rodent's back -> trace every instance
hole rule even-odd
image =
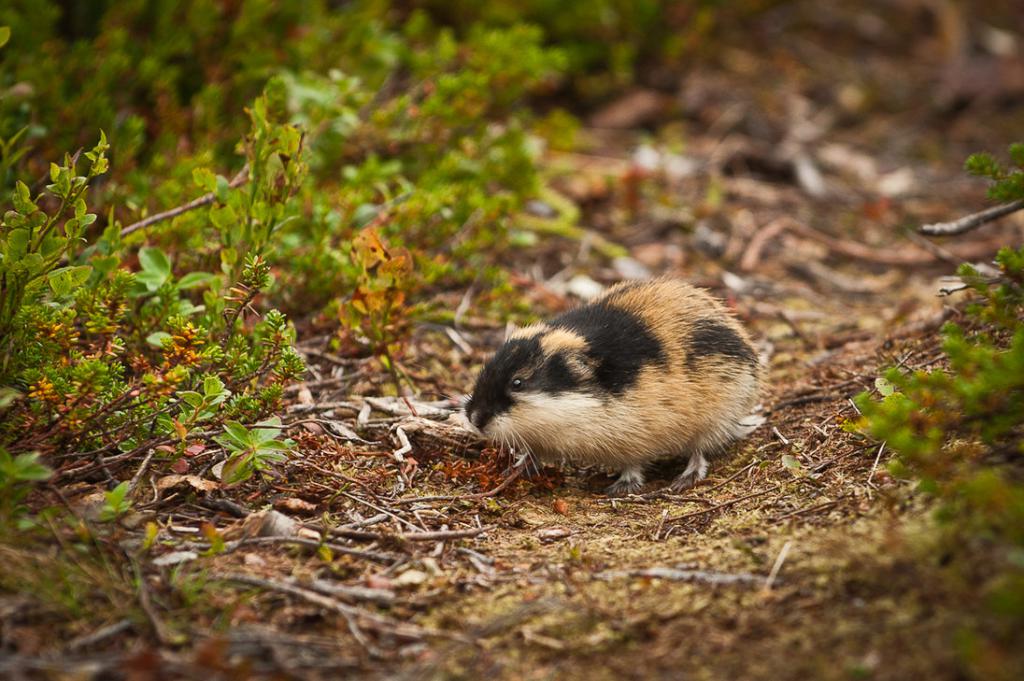
[[[723,304],[704,290],[675,279],[659,279],[646,282],[629,282],[613,287],[593,302],[624,310],[640,319],[662,346],[674,369],[694,373],[701,369],[734,371],[739,370],[760,374],[760,365],[748,334]]]
[[[740,423],[756,406],[761,384],[761,368],[747,333],[722,304],[706,292],[678,280],[662,279],[616,285],[594,301],[523,332],[545,336],[561,329],[584,339],[587,351],[597,362],[600,390],[588,417],[571,424],[571,429],[547,429],[535,448],[565,455],[570,458],[595,460],[591,453],[600,452],[597,463],[622,464],[694,448],[711,450],[733,439]]]

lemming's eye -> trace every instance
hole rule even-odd
[[[523,380],[519,378],[514,378],[510,385],[512,390],[518,390],[522,388],[524,384]]]

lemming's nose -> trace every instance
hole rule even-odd
[[[478,409],[469,413],[468,417],[470,421],[477,429],[482,430],[489,420],[484,409]]]

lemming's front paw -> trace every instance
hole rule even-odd
[[[670,483],[669,488],[673,493],[679,493],[691,489],[699,482],[705,478],[697,472],[692,472],[688,473],[684,472],[678,476]]]
[[[638,493],[641,489],[644,481],[640,480],[620,478],[606,488],[606,495],[615,497]]]

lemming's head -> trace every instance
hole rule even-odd
[[[542,434],[545,429],[569,425],[565,420],[574,418],[573,406],[593,397],[595,365],[587,353],[587,342],[580,336],[567,330],[536,325],[515,332],[487,363],[480,373],[471,397],[466,406],[466,415],[471,424],[489,437],[514,439],[515,435],[528,440],[531,433]]]

